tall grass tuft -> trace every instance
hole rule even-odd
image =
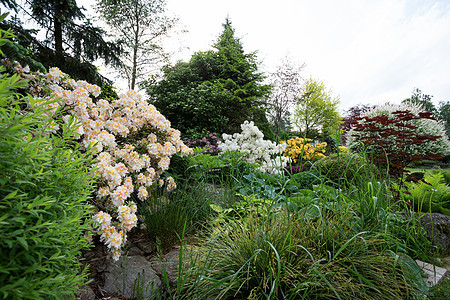
[[[279,213],[263,218],[254,216],[245,220],[236,220],[227,224],[219,234],[211,234],[202,242],[205,261],[206,270],[204,275],[196,279],[194,293],[189,296],[202,297],[208,295],[212,298],[225,299],[245,298],[254,299],[373,299],[404,299],[418,295],[418,287],[406,279],[408,270],[403,267],[402,259],[386,250],[386,245],[394,242],[384,236],[364,231],[358,232],[354,227],[355,215],[351,207],[337,206],[335,211],[321,211],[322,218],[309,218],[300,212],[296,215],[289,215],[285,213]]]

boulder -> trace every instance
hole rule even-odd
[[[105,270],[105,278],[104,291],[110,294],[119,295],[126,298],[153,298],[157,289],[160,287],[161,283],[160,279],[152,268],[151,263],[141,256],[123,256],[116,262],[108,260]]]
[[[439,213],[425,213],[420,215],[420,221],[422,225],[426,230],[428,239],[443,252],[446,253],[450,250],[450,217]]]

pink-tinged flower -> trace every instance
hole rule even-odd
[[[115,168],[121,177],[125,176],[129,171],[128,170],[126,166],[122,163],[119,163],[115,165]]]
[[[113,248],[118,249],[121,247],[122,241],[122,234],[116,231],[112,233],[110,237],[106,242],[108,248]]]
[[[170,192],[174,190],[177,186],[173,178],[172,177],[168,177],[166,181],[167,183],[166,188],[168,192]]]
[[[148,193],[147,189],[143,186],[141,186],[140,188],[139,186],[138,194],[138,198],[142,201],[146,199],[147,199],[148,195]]]
[[[126,232],[130,231],[132,228],[136,226],[137,222],[137,218],[136,216],[129,206],[120,206],[118,209],[118,217],[121,224],[122,229]]]
[[[162,157],[158,163],[158,167],[163,171],[164,171],[168,170],[170,163],[170,158],[168,157],[163,157],[163,159]]]
[[[111,217],[109,214],[102,211],[101,211],[94,215],[93,218],[97,224],[98,224],[100,229],[103,230],[108,227],[110,226],[111,221]]]
[[[107,187],[102,187],[97,191],[97,195],[99,198],[103,198],[109,195],[109,188]]]
[[[146,176],[144,174],[140,173],[139,175],[138,173],[138,179],[137,179],[139,184],[143,185],[146,184],[147,180]]]
[[[124,186],[118,186],[115,191],[110,194],[111,196],[111,200],[114,206],[118,207],[124,204],[124,200],[128,197],[129,193],[129,190]]]

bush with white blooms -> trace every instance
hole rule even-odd
[[[275,174],[282,173],[289,160],[289,158],[283,156],[282,154],[286,148],[286,144],[278,144],[269,140],[264,140],[264,135],[253,122],[245,121],[241,126],[242,132],[231,135],[227,134],[223,134],[223,142],[218,144],[219,151],[222,153],[228,151],[238,151],[244,153],[243,159],[250,163],[256,163],[262,166],[259,169],[260,171]]]
[[[417,135],[421,135],[442,136],[434,141],[427,141],[423,143],[409,146],[409,151],[414,154],[428,155],[429,154],[436,154],[442,156],[450,155],[450,142],[445,131],[445,126],[442,121],[423,118],[417,118],[408,122],[416,128],[414,130]],[[370,118],[382,115],[388,116],[390,118],[394,118],[393,112],[398,111],[403,111],[407,110],[417,116],[426,110],[420,105],[408,103],[395,104],[385,103],[387,104],[377,106],[367,111],[361,116],[364,118],[358,121],[361,125],[365,123],[364,117],[368,117]],[[347,134],[347,143],[352,151],[362,150],[359,141],[368,133],[358,132],[352,129]],[[398,145],[392,142],[388,144],[391,149],[395,150],[399,150]],[[385,141],[394,141],[396,137],[385,137]],[[397,126],[391,125],[396,130],[402,129]]]
[[[142,201],[148,198],[152,190],[158,187],[164,188],[169,192],[176,188],[176,184],[172,177],[164,179],[163,174],[169,167],[171,157],[178,152],[183,157],[193,152],[180,138],[180,132],[172,128],[170,122],[153,106],[134,91],[129,91],[111,102],[99,98],[101,91],[100,87],[90,84],[85,81],[76,81],[56,68],[51,68],[47,74],[29,73],[29,70],[7,60],[2,60],[3,64],[14,69],[21,77],[29,81],[29,93],[37,100],[35,105],[47,107],[49,116],[54,117],[44,130],[49,134],[56,133],[62,125],[76,128],[75,138],[80,140],[82,145],[93,152],[97,163],[91,169],[101,177],[94,203],[99,211],[93,217],[97,225],[98,232],[114,260],[118,260],[122,247],[126,242],[128,232],[137,225],[136,206],[134,199]],[[63,118],[58,120],[56,111],[62,112]]]

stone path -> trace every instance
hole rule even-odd
[[[450,264],[447,264],[443,267],[434,266],[434,265],[417,260],[416,261],[417,265],[424,271],[427,276],[426,282],[429,287],[433,286],[441,282],[441,281],[446,275],[450,270]],[[450,262],[450,257],[444,259]]]

